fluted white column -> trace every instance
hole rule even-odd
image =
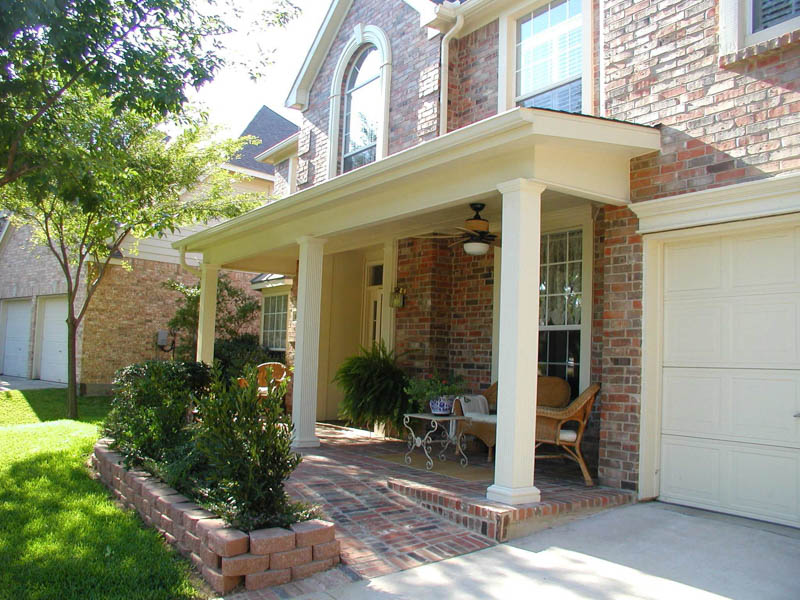
[[[546,187],[534,180],[516,179],[499,185],[498,189],[503,194],[502,207],[502,268],[500,286],[499,360],[498,365],[497,440],[494,484],[486,490],[489,499],[511,504],[521,504],[541,501],[540,492],[534,485],[534,459],[538,348],[539,277],[541,226],[541,194]]]
[[[204,362],[210,365],[213,364],[214,356],[215,327],[217,300],[217,291],[219,266],[215,265],[201,264],[198,333],[197,337],[196,360]]]
[[[324,240],[310,237],[303,237],[298,240],[299,246],[298,296],[297,309],[296,344],[293,393],[293,404],[292,415],[295,431],[294,448],[319,447],[319,440],[315,434],[320,330]]]

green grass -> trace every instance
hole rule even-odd
[[[208,597],[194,585],[189,564],[166,546],[155,531],[144,528],[135,513],[120,510],[110,499],[105,486],[89,477],[85,462],[98,435],[97,425],[109,409],[107,398],[81,398],[79,405],[80,421],[64,420],[65,390],[31,390],[0,393],[0,566],[0,600],[35,600],[57,599],[104,600],[184,600]]]

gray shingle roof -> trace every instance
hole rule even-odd
[[[231,164],[271,175],[274,174],[274,166],[256,161],[254,157],[269,148],[298,131],[298,126],[263,105],[240,135],[253,135],[261,140],[261,144],[245,146],[238,157],[228,162]]]

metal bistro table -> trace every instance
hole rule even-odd
[[[462,416],[448,415],[435,415],[431,413],[409,413],[404,415],[403,424],[409,430],[408,443],[408,451],[405,455],[405,464],[411,464],[411,453],[416,447],[421,447],[426,457],[426,469],[431,470],[433,466],[433,459],[431,455],[431,448],[434,443],[439,443],[441,447],[439,454],[439,460],[446,461],[445,451],[452,443],[461,456],[460,463],[462,467],[468,466],[468,459],[463,450],[460,443],[461,435],[459,435],[457,427],[451,427],[451,425],[466,418]],[[424,437],[417,436],[410,424],[412,419],[430,422]],[[441,434],[438,439],[432,439],[438,430]]]

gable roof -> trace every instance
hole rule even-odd
[[[242,136],[251,135],[260,139],[260,144],[251,144],[244,147],[237,158],[230,160],[227,164],[269,175],[274,175],[274,165],[256,161],[255,157],[284,139],[294,134],[299,130],[298,126],[283,117],[265,106],[262,106],[240,135]]]

